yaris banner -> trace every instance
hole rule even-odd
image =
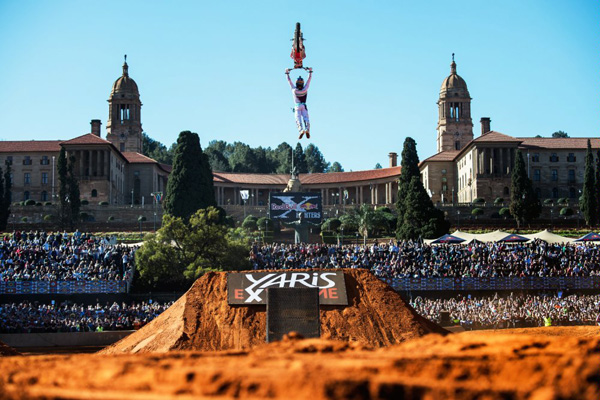
[[[306,272],[268,272],[246,273],[228,273],[228,304],[251,305],[266,304],[266,289],[271,288],[319,288],[319,294],[320,304],[325,305],[348,305],[344,276],[343,272],[319,271],[310,271]]]

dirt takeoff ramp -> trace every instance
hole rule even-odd
[[[227,274],[214,272],[205,275],[196,281],[189,291],[160,316],[138,331],[100,352],[106,354],[149,352],[165,352],[175,350],[197,350],[204,351],[248,349],[265,343],[266,333],[266,309],[264,305],[236,306],[228,305],[227,286]],[[399,343],[431,333],[447,333],[444,329],[418,315],[393,289],[366,270],[348,269],[343,270],[348,300],[348,306],[322,305],[320,310],[321,334],[323,338],[355,342],[364,346],[381,347]]]
[[[0,357],[4,356],[8,356],[19,355],[21,354],[13,348],[0,341]]]

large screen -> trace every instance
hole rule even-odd
[[[320,192],[308,192],[304,193],[296,192],[281,192],[279,193],[271,193],[269,199],[269,211],[271,219],[286,222],[298,221],[300,213],[304,214],[304,218],[307,222],[320,223],[322,219],[322,201]]]

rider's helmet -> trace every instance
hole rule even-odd
[[[299,89],[303,89],[304,85],[304,81],[302,77],[300,75],[296,81],[296,88]]]

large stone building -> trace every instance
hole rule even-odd
[[[588,138],[557,138],[515,137],[491,130],[491,119],[487,117],[481,118],[481,135],[474,139],[470,107],[471,99],[465,80],[458,75],[456,64],[453,59],[450,74],[442,83],[438,102],[439,112],[437,131],[437,153],[423,161],[420,166],[422,181],[434,202],[451,203],[469,203],[478,197],[490,202],[498,198],[502,198],[508,201],[510,197],[511,175],[517,151],[520,150],[526,163],[529,176],[533,182],[534,189],[540,199],[553,198],[563,198],[578,199],[583,185],[584,164]],[[600,149],[600,138],[589,138],[593,149]]]
[[[69,140],[37,141],[0,141],[0,165],[11,164],[12,180],[12,201],[20,201],[32,199],[38,202],[56,201],[58,194],[58,180],[57,163],[61,148],[65,149],[68,157],[74,159],[74,172],[80,184],[81,199],[91,202],[107,202],[111,204],[152,203],[151,192],[165,192],[167,178],[170,171],[170,166],[163,165],[141,154],[142,150],[141,102],[137,84],[129,77],[127,61],[123,66],[123,74],[114,83],[108,100],[109,108],[106,139],[101,138],[101,121],[96,119],[91,121],[91,132]]]

